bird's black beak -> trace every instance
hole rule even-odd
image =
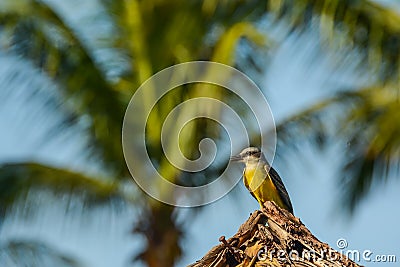
[[[241,161],[242,159],[243,158],[239,155],[235,155],[235,156],[230,157],[230,161]]]

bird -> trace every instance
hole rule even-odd
[[[255,147],[249,147],[244,149],[237,155],[230,158],[231,161],[244,162],[245,166],[243,173],[243,182],[254,198],[259,202],[261,209],[263,208],[263,204],[267,201],[272,201],[280,207],[287,210],[293,214],[293,207],[288,193],[278,173],[272,168],[259,148]]]

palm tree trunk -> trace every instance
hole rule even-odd
[[[157,205],[149,206],[148,209],[144,210],[140,220],[133,230],[134,234],[141,234],[146,240],[146,245],[142,252],[135,257],[134,261],[142,261],[147,267],[173,267],[174,265],[181,255],[181,248],[179,244],[183,234],[181,225],[178,224],[176,220],[176,213],[174,207],[164,204],[157,203]]]

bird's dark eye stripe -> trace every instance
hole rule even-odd
[[[252,155],[256,155],[261,153],[258,151],[247,151],[245,154],[249,156]]]

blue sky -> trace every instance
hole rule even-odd
[[[398,244],[400,233],[394,231],[400,218],[397,206],[400,201],[400,180],[390,179],[386,185],[376,185],[371,193],[360,205],[353,216],[349,218],[342,213],[339,189],[336,176],[342,153],[340,145],[332,147],[324,152],[317,151],[305,143],[300,154],[288,153],[284,161],[277,159],[273,164],[283,179],[291,197],[295,213],[318,238],[336,248],[336,241],[340,238],[347,238],[349,249],[370,250],[377,254],[395,254],[400,261],[400,250]],[[86,266],[106,267],[111,266],[129,266],[129,259],[143,241],[139,236],[130,235],[132,224],[137,213],[133,207],[128,207],[118,213],[113,209],[101,208],[90,211],[80,211],[79,201],[59,200],[48,204],[47,198],[33,194],[29,197],[36,201],[40,208],[36,216],[27,219],[23,217],[24,209],[16,207],[0,228],[0,243],[9,238],[23,237],[42,240],[58,249],[74,256]],[[46,133],[57,119],[57,114],[49,114],[43,107],[43,97],[33,97],[27,94],[30,88],[37,86],[42,88],[44,95],[52,89],[51,84],[29,68],[21,60],[11,56],[0,54],[0,86],[2,93],[6,92],[0,101],[0,162],[34,158],[79,169],[83,167],[81,154],[84,144],[81,136],[77,136],[67,131],[55,139],[38,144],[37,140],[45,140]],[[367,78],[361,73],[355,72],[351,64],[339,70],[332,59],[335,55],[318,54],[313,33],[299,38],[289,38],[275,52],[261,85],[269,101],[274,117],[278,121],[326,95],[334,84],[351,85],[363,83]],[[219,236],[224,235],[228,237],[234,234],[238,228],[259,205],[251,196],[241,183],[235,190],[216,202],[206,206],[191,222],[184,222],[189,232],[183,242],[185,254],[178,266],[184,266],[202,257],[210,248],[218,243]],[[64,214],[69,205],[79,208],[76,213]],[[15,73],[16,69],[20,75],[10,80],[10,73]],[[85,16],[84,7],[75,17]],[[189,210],[182,209],[182,219]],[[384,263],[363,263],[378,266]],[[317,52],[317,59],[310,64],[309,59],[315,58]],[[91,7],[90,0],[84,6]],[[395,1],[384,1],[390,3]]]

